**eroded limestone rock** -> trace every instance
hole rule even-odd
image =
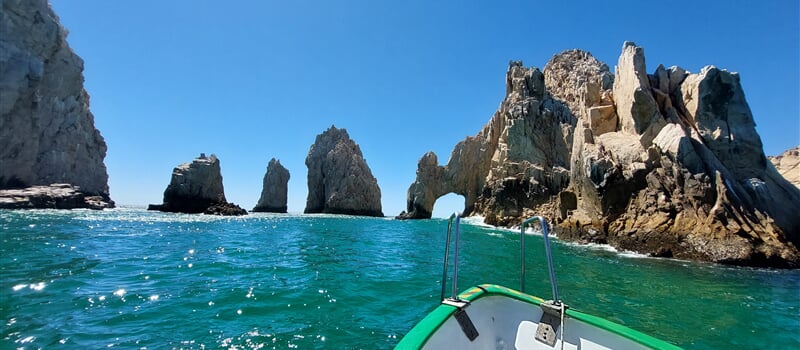
[[[227,202],[225,198],[219,159],[214,155],[207,157],[203,154],[189,163],[183,163],[174,168],[170,182],[164,193],[163,204],[149,206],[147,210],[156,210],[168,212],[193,213],[202,213],[220,215],[245,215],[246,211],[232,203]]]
[[[418,165],[417,178],[408,191],[407,210],[397,218],[430,218],[435,200],[444,194],[455,193],[465,196],[465,213],[485,215],[489,223],[506,223],[507,218],[516,218],[522,215],[524,209],[535,205],[544,197],[554,195],[568,183],[567,164],[569,160],[568,144],[571,140],[571,124],[576,120],[567,107],[548,98],[545,89],[545,77],[539,69],[524,68],[521,62],[511,61],[506,76],[506,97],[487,125],[475,136],[467,138],[456,145],[445,167],[439,166],[436,155],[430,152],[423,156]]]
[[[536,213],[553,218],[560,239],[610,244],[616,247],[654,255],[741,265],[785,267],[800,267],[800,191],[783,178],[765,158],[753,119],[744,97],[738,75],[708,66],[696,75],[677,67],[658,66],[653,74],[647,75],[643,48],[627,41],[623,46],[614,79],[609,78],[608,68],[584,51],[571,50],[555,56],[545,68],[543,78],[536,68],[525,68],[513,61],[507,74],[507,95],[496,113],[480,133],[458,144],[447,166],[438,166],[435,155],[426,154],[419,164],[416,181],[409,190],[407,218],[429,217],[435,198],[452,191],[467,196],[467,213],[483,215],[488,223],[511,226]],[[470,154],[468,145],[476,145],[480,152]],[[473,179],[471,186],[464,186],[462,178]],[[450,164],[471,164],[457,169]],[[474,201],[468,193],[481,193]]]
[[[281,165],[280,161],[272,158],[269,163],[263,181],[263,187],[261,195],[256,205],[252,211],[255,212],[264,212],[287,213],[288,187],[288,182],[290,178],[289,171]]]
[[[621,131],[640,136],[642,145],[648,145],[666,123],[658,108],[656,101],[651,91],[650,79],[647,74],[644,53],[644,49],[631,42],[625,42],[616,69],[613,91],[614,99],[619,120]]]
[[[606,243],[622,248],[656,255],[737,264],[776,266],[798,266],[797,221],[787,210],[798,210],[800,192],[790,190],[765,163],[761,145],[737,75],[708,66],[699,74],[688,74],[677,66],[667,70],[660,66],[652,76],[645,75],[643,52],[630,42],[623,47],[614,88],[614,96],[620,120],[620,131],[574,139],[571,176],[568,192],[576,194],[578,202],[571,213],[560,214],[559,237],[580,241]]]
[[[346,130],[332,126],[317,137],[309,152],[305,162],[308,168],[308,195],[305,213],[323,213],[371,216],[383,216],[381,205],[381,193],[377,182],[363,157],[360,147],[350,138]]]

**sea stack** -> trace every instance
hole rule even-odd
[[[94,125],[94,118],[89,108],[89,96],[83,86],[83,62],[66,43],[67,30],[63,28],[46,0],[0,1],[0,94],[0,199],[0,208],[86,208],[101,209],[115,206],[109,196],[108,177],[104,161],[107,149],[105,141]]]
[[[269,162],[263,181],[263,186],[260,198],[252,211],[257,212],[287,213],[287,208],[288,191],[288,182],[290,178],[290,174],[288,170],[282,166],[279,160],[272,158]]]
[[[800,191],[783,177],[766,158],[738,75],[709,65],[695,75],[677,66],[666,68],[660,64],[651,75],[647,73],[643,48],[626,41],[613,75],[607,66],[583,50],[570,50],[554,56],[542,70],[524,67],[521,62],[510,62],[506,78],[506,96],[482,132],[457,144],[447,165],[440,166],[434,153],[425,154],[419,162],[416,181],[409,187],[405,218],[429,218],[435,199],[452,191],[466,197],[466,213],[484,216],[489,224],[515,226],[523,219],[537,214],[551,218],[559,238],[572,241],[609,244],[618,248],[658,256],[750,266],[800,267]]]
[[[358,145],[350,138],[346,130],[332,126],[317,137],[310,149],[305,162],[308,168],[308,194],[305,213],[320,213],[343,214],[367,216],[383,216],[381,205],[381,193],[377,182],[367,164]]]
[[[190,163],[183,163],[174,168],[170,183],[164,193],[163,204],[149,206],[147,210],[157,210],[167,212],[192,213],[201,213],[217,215],[246,215],[246,211],[235,204],[227,202],[224,193],[219,159],[213,153],[209,158],[202,154]]]

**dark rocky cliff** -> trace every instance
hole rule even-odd
[[[94,118],[89,109],[89,97],[83,86],[83,62],[66,43],[67,32],[45,0],[7,0],[0,3],[0,101],[0,190],[38,186],[36,191],[46,196],[48,190],[57,198],[63,190],[63,185],[47,187],[52,184],[71,184],[77,193],[91,198],[95,205],[77,205],[81,207],[108,207],[114,204],[109,198],[108,177],[104,161],[107,148],[104,140],[94,125]],[[52,201],[33,201],[37,203],[49,203]]]

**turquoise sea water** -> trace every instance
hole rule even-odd
[[[279,349],[379,349],[392,348],[408,330],[438,304],[446,220],[399,221],[381,218],[257,214],[234,218],[172,214],[122,208],[104,211],[0,211],[0,349],[41,348],[98,349],[103,348],[164,349],[174,348]],[[553,247],[561,298],[573,308],[604,317],[690,349],[753,348],[800,349],[800,272],[741,268],[640,257],[604,249],[556,242]],[[518,289],[518,235],[511,231],[467,224],[463,227],[459,290],[487,281]],[[549,299],[550,290],[540,235],[526,238],[528,249],[527,291]]]

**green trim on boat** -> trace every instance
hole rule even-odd
[[[408,332],[401,340],[395,348],[396,349],[421,349],[433,333],[441,327],[445,322],[457,309],[452,306],[442,304],[427,315]]]
[[[632,329],[599,317],[572,310],[567,308],[567,316],[604,330],[614,333],[653,349],[668,350],[678,350],[682,348]],[[421,349],[427,341],[445,322],[457,309],[453,306],[441,304],[418,323],[401,339],[395,349]],[[459,299],[472,302],[484,296],[500,295],[537,305],[544,303],[543,299],[495,284],[485,284],[468,289],[459,295]]]

